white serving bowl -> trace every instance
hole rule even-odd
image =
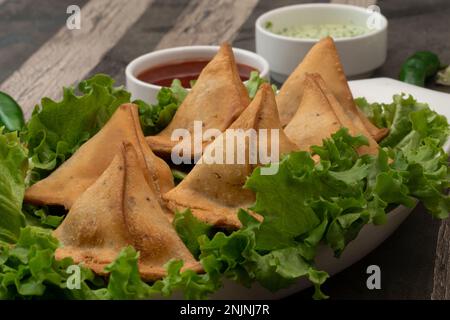
[[[178,62],[202,59],[212,59],[219,49],[219,46],[183,46],[160,50],[145,54],[135,59],[128,64],[125,71],[126,77],[126,85],[127,89],[131,94],[133,100],[140,99],[148,103],[156,103],[156,97],[161,87],[157,85],[147,83],[136,78],[140,73],[153,67]],[[244,64],[252,67],[259,71],[262,78],[269,78],[269,66],[266,60],[253,52],[242,49],[233,48],[233,52],[235,57],[236,63]]]
[[[260,16],[255,23],[256,52],[266,59],[269,63],[272,78],[279,82],[283,82],[292,72],[310,49],[318,40],[295,38],[275,34],[265,28],[266,22],[271,22],[276,29],[280,28],[304,25],[329,24],[354,24],[362,26],[367,26],[368,21],[374,21],[374,16],[377,22],[374,29],[365,34],[353,37],[339,38],[335,40],[346,75],[351,78],[357,78],[366,76],[383,64],[386,59],[387,49],[387,20],[381,13],[377,13],[361,7],[339,4],[301,4],[279,8],[268,12]]]

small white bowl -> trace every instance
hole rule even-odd
[[[126,86],[128,91],[130,91],[133,100],[140,99],[148,103],[157,103],[156,95],[162,87],[157,85],[147,83],[138,79],[137,76],[142,72],[150,68],[171,63],[185,61],[201,59],[212,59],[219,49],[219,46],[183,46],[155,51],[141,56],[135,59],[127,65],[125,72],[126,76]],[[259,71],[262,78],[269,79],[269,63],[262,57],[253,52],[242,49],[233,48],[233,52],[235,57],[236,63],[244,64],[252,67]]]
[[[306,39],[289,37],[275,34],[265,28],[266,22],[271,22],[275,29],[306,24],[354,24],[367,27],[367,22],[376,18],[376,28],[365,34],[353,37],[339,38],[335,40],[346,75],[351,78],[366,76],[385,62],[387,51],[387,20],[383,15],[361,7],[339,4],[302,4],[279,8],[268,12],[260,16],[255,23],[256,52],[265,58],[270,64],[272,78],[279,82],[283,82],[288,77],[310,49],[318,40],[314,39]]]

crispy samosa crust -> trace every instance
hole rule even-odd
[[[287,125],[284,130],[290,140],[297,144],[300,150],[305,151],[310,151],[310,147],[314,145],[322,145],[322,140],[328,138],[341,128],[341,124],[329,102],[312,76],[307,74],[303,83],[304,90],[300,106],[290,122]]]
[[[145,177],[158,196],[174,187],[173,178],[169,167],[163,160],[154,155],[145,140],[139,121],[137,106],[133,104],[125,104],[120,106],[104,127],[93,137],[79,148],[76,153],[49,176],[33,185],[25,191],[25,202],[41,205],[61,205],[68,209],[70,209],[75,200],[91,185],[95,182],[109,165],[114,157],[120,151],[123,141],[130,141],[138,152],[139,162],[144,170]]]
[[[231,229],[239,228],[241,224],[237,216],[238,208],[247,208],[255,202],[255,196],[253,192],[247,189],[243,189],[246,179],[260,162],[260,157],[252,164],[249,160],[249,140],[245,139],[245,143],[237,147],[236,139],[231,135],[233,131],[227,130],[207,147],[200,161],[180,184],[175,188],[163,195],[169,209],[174,211],[190,208],[195,216],[203,221],[216,226]],[[265,141],[269,152],[271,151],[271,128],[279,131],[279,152],[280,156],[298,148],[285,135],[280,124],[273,91],[269,85],[265,84],[261,88],[252,102],[235,122],[228,129],[240,129],[244,131],[254,129],[259,139],[261,133],[260,129],[268,129]],[[234,145],[234,160],[233,164],[214,163],[210,161],[214,156],[221,155],[223,160],[227,159],[227,146],[231,149]],[[236,154],[245,150],[245,160],[238,164]]]
[[[140,252],[139,263],[139,271],[142,278],[151,281],[162,278],[166,273],[164,266],[170,259],[183,259],[185,269],[192,269],[198,272],[202,270],[200,263],[196,261],[179,237],[163,212],[154,191],[147,183],[136,151],[131,143],[124,143],[120,149],[118,154],[96,182],[91,186],[76,200],[64,221],[53,233],[63,246],[57,249],[55,255],[58,260],[68,257],[72,258],[75,263],[82,263],[98,274],[105,274],[104,268],[116,259],[122,248],[130,245]]]
[[[298,145],[299,149],[308,151],[312,145],[322,145],[322,140],[328,138],[342,127],[348,128],[351,135],[364,135],[368,140],[370,146],[363,146],[358,149],[359,154],[378,154],[378,145],[364,126],[358,128],[353,120],[348,116],[343,107],[328,88],[321,76],[318,74],[305,74],[304,92],[301,103],[293,118],[285,128],[285,132],[288,137]]]
[[[202,71],[194,86],[180,106],[170,124],[162,131],[157,135],[147,137],[147,141],[154,152],[162,157],[169,158],[173,148],[178,142],[171,140],[172,133],[177,129],[187,129],[193,136],[194,125],[194,121],[202,121],[203,131],[212,128],[217,129],[223,132],[242,112],[247,107],[250,102],[247,91],[240,78],[231,47],[227,44],[223,44],[216,55]],[[193,150],[191,153],[192,157],[201,155],[195,155]],[[204,146],[210,141],[203,141]]]
[[[311,48],[303,60],[284,83],[277,97],[277,103],[281,122],[284,128],[292,118],[300,105],[304,90],[304,81],[306,73],[317,73],[321,75],[330,90],[342,106],[347,114],[361,130],[363,126],[377,142],[387,135],[389,129],[383,128],[378,128],[370,122],[370,120],[357,108],[347,82],[339,56],[333,40],[330,36],[321,40]]]

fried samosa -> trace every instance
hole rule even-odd
[[[219,129],[222,133],[241,113],[246,108],[250,102],[247,91],[240,77],[231,47],[227,44],[223,44],[216,55],[202,71],[194,86],[180,106],[169,125],[157,135],[147,137],[147,141],[153,151],[157,154],[166,158],[170,157],[173,147],[179,142],[171,140],[172,133],[177,129],[187,129],[192,137],[194,129],[194,121],[201,121],[201,127],[204,131],[210,128]],[[191,150],[191,157],[200,157],[201,151]],[[205,147],[210,141],[202,141]]]
[[[167,193],[163,195],[168,207],[175,212],[190,208],[195,216],[203,221],[216,226],[231,229],[239,228],[241,224],[237,216],[238,208],[247,208],[255,202],[255,196],[252,191],[243,188],[247,178],[252,172],[255,167],[261,163],[259,155],[257,161],[250,161],[250,154],[261,152],[262,147],[267,155],[274,150],[271,141],[273,135],[278,134],[277,145],[280,156],[296,149],[296,145],[285,136],[280,124],[273,91],[269,84],[264,84],[259,90],[255,98],[234,123],[208,146],[199,162],[179,185]],[[258,139],[257,152],[250,143],[250,139],[245,139],[245,143],[239,144],[238,140],[234,134],[240,130],[245,133],[254,132]],[[238,161],[238,152],[244,152],[245,157]],[[235,152],[230,157],[229,150]],[[210,161],[214,158],[223,161]],[[261,129],[267,129],[264,133]]]
[[[364,127],[376,141],[381,140],[388,133],[388,129],[384,128],[378,128],[369,121],[356,105],[348,85],[338,53],[333,40],[330,36],[321,40],[311,48],[303,60],[284,83],[277,97],[277,104],[283,128],[293,117],[300,105],[304,90],[304,81],[306,73],[317,73],[321,75],[330,90],[342,106],[344,110],[360,130]]]
[[[41,205],[61,205],[69,210],[74,202],[89,186],[93,184],[109,165],[114,157],[119,151],[124,141],[130,141],[138,152],[138,159],[147,180],[158,196],[173,188],[174,184],[172,175],[169,167],[163,160],[154,155],[146,142],[140,126],[137,106],[133,104],[125,104],[120,106],[102,129],[93,137],[79,148],[75,154],[50,175],[27,189],[25,195],[25,202]]]
[[[364,135],[368,140],[370,146],[363,146],[358,149],[359,154],[378,154],[378,145],[365,128],[366,127],[358,128],[339,102],[327,87],[322,77],[318,74],[306,74],[303,86],[304,92],[301,103],[295,115],[285,128],[285,133],[292,141],[296,143],[301,150],[308,151],[311,145],[321,145],[323,139],[328,138],[342,127],[348,128],[351,135]]]
[[[142,278],[151,281],[162,278],[166,273],[164,266],[170,259],[183,259],[185,269],[192,269],[198,272],[202,270],[201,265],[197,262],[181,240],[163,212],[159,203],[157,195],[147,182],[136,151],[131,143],[123,143],[112,162],[95,183],[88,188],[75,202],[64,221],[53,233],[63,246],[56,250],[55,257],[59,260],[70,256],[77,263],[81,263],[99,274],[105,274],[104,268],[116,259],[122,248],[130,245],[140,252],[139,263],[139,271]]]
[[[304,90],[300,106],[292,119],[287,125],[284,130],[289,139],[295,143],[303,151],[310,151],[311,145],[322,145],[322,140],[329,137],[341,128],[341,124],[329,102],[323,92],[322,92],[312,76],[308,74],[305,78],[303,86]]]

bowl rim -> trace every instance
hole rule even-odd
[[[328,3],[309,3],[307,4],[299,4],[284,6],[266,12],[258,17],[255,23],[255,30],[269,37],[295,43],[304,43],[313,44],[319,41],[321,39],[298,38],[280,35],[277,34],[268,30],[262,26],[262,21],[274,14],[300,8],[304,9],[313,8],[327,8],[334,9],[338,8],[342,9],[346,9],[353,12],[368,13],[366,8],[348,4]],[[379,14],[382,20],[382,27],[361,35],[348,37],[344,37],[333,39],[335,43],[343,43],[371,37],[386,31],[388,26],[388,19],[380,12]]]
[[[176,60],[182,60],[183,58],[182,54],[188,51],[191,52],[217,52],[221,46],[218,45],[191,45],[187,46],[180,46],[156,50],[143,54],[135,58],[130,62],[127,65],[125,69],[125,75],[127,81],[131,80],[136,84],[148,89],[160,90],[163,87],[140,80],[134,72],[137,65],[149,59],[163,56],[167,54],[180,53],[180,57]],[[240,48],[232,47],[233,52],[236,58],[236,52],[252,59],[262,66],[262,70],[259,70],[261,77],[269,77],[270,67],[269,69],[269,64],[265,58],[255,52]]]

